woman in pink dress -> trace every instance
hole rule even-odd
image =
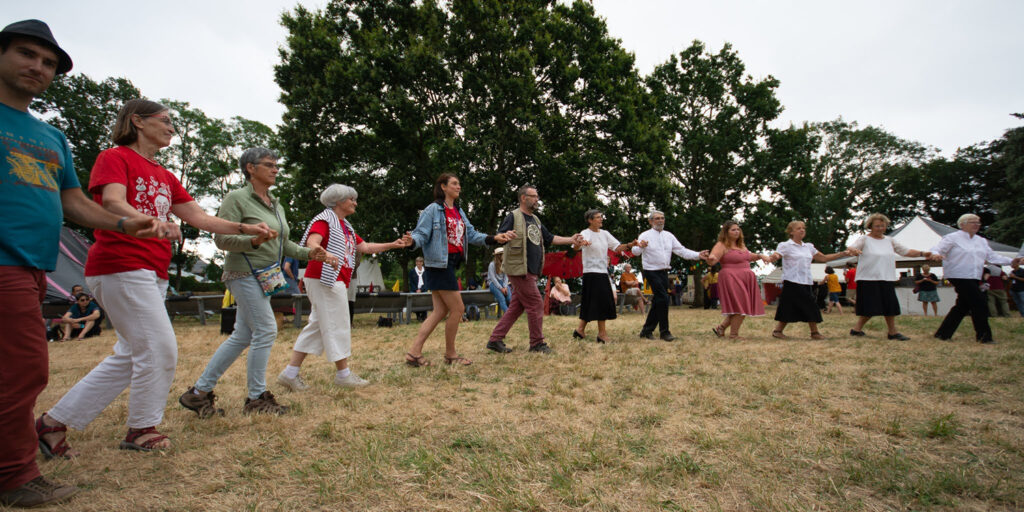
[[[710,266],[720,262],[722,267],[718,279],[718,291],[721,309],[724,318],[721,324],[712,329],[718,337],[724,336],[726,327],[730,328],[729,339],[738,339],[740,327],[746,316],[764,316],[764,307],[756,277],[749,266],[751,262],[757,260],[767,261],[767,256],[751,253],[745,246],[742,232],[737,222],[730,220],[724,224],[707,261]]]

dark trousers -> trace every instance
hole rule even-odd
[[[947,280],[954,286],[957,296],[956,302],[944,319],[934,336],[945,339],[952,337],[964,317],[970,313],[977,341],[988,341],[992,339],[992,334],[988,321],[989,314],[985,295],[979,288],[979,281],[972,279],[955,279],[951,278]]]
[[[669,284],[667,270],[658,270],[656,271],[646,270],[642,272],[646,283],[649,284],[653,294],[652,303],[645,322],[641,330],[642,333],[652,333],[657,325],[662,335],[670,333],[668,320],[669,302],[668,288]]]
[[[26,267],[0,266],[0,307],[0,323],[4,329],[0,342],[0,491],[14,489],[39,476],[40,472],[35,462],[38,440],[34,425],[33,411],[36,399],[46,386],[48,377],[48,351],[45,327],[42,320],[40,306],[46,291],[46,279],[43,271]]]

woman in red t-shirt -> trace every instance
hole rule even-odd
[[[66,426],[82,430],[126,389],[130,388],[127,423],[128,433],[120,448],[145,451],[170,448],[169,440],[154,428],[161,423],[177,360],[176,338],[164,304],[171,251],[170,240],[136,239],[121,232],[96,229],[85,267],[86,281],[119,334],[113,355],[106,358],[78,383],[51,409],[36,421],[41,443],[52,450],[65,443]],[[154,216],[180,241],[180,229],[168,219],[171,214],[200,229],[216,233],[252,235],[256,244],[278,236],[264,223],[254,225],[235,223],[209,215],[197,204],[172,173],[161,166],[155,159],[158,150],[169,145],[175,131],[168,109],[160,103],[135,98],[121,108],[114,128],[113,141],[117,146],[99,153],[91,173],[89,188],[94,200],[111,212],[129,217]]]
[[[300,243],[313,249],[324,247],[331,254],[337,255],[340,261],[339,268],[326,267],[320,262],[310,262],[302,279],[312,307],[308,322],[296,340],[289,364],[278,377],[278,382],[293,391],[301,391],[308,387],[298,373],[307,354],[322,354],[336,366],[335,385],[347,388],[362,387],[370,383],[350,371],[347,361],[351,354],[351,340],[347,290],[350,285],[357,254],[373,254],[412,245],[411,237],[407,234],[391,243],[367,243],[355,233],[347,217],[355,212],[357,205],[357,192],[352,187],[333,183],[321,193],[320,201],[327,208],[313,219]]]

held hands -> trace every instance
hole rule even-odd
[[[123,226],[127,234],[141,238],[155,238],[182,241],[183,237],[179,226],[173,222],[162,222],[153,217],[144,217],[140,216],[130,218],[124,222]]]
[[[862,253],[859,249],[853,248],[847,248],[847,250],[843,253],[849,256],[858,256],[862,254]]]
[[[411,247],[415,244],[411,236],[411,232],[407,231],[396,243],[400,244],[395,246],[399,248],[404,247]]]
[[[938,262],[943,261],[944,257],[941,254],[937,253],[929,253],[929,256],[926,256],[927,259]]]
[[[573,245],[579,247],[590,244],[586,241],[581,233],[577,233],[570,237]]]
[[[506,243],[511,240],[516,238],[516,234],[515,234],[514,230],[510,230],[503,233],[498,234],[494,237],[497,242],[502,244]]]
[[[649,243],[647,240],[640,240],[637,245],[642,248],[644,248],[648,247]]]
[[[339,257],[327,252],[322,246],[318,246],[311,249],[308,256],[310,260],[324,262],[330,265],[334,268],[337,269],[339,265]]]
[[[270,229],[266,223],[262,222],[258,224],[240,224],[242,233],[253,236],[251,242],[254,247],[257,247],[267,241],[278,237],[278,233],[274,230]]]
[[[708,258],[710,254],[710,250],[703,250],[699,252],[699,259],[706,261],[707,261]]]

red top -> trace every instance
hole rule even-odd
[[[465,232],[465,225],[459,212],[458,209],[445,206],[445,216],[447,225],[448,253],[463,253],[463,243]]]
[[[847,289],[851,290],[856,289],[856,282],[855,278],[856,272],[856,267],[847,270],[844,275],[847,285]]]
[[[314,223],[310,229],[310,235],[315,233],[322,236],[321,246],[326,247],[329,237],[329,226],[326,221],[320,220]],[[349,259],[344,255],[336,255],[340,258],[342,264],[337,277],[337,281],[343,282],[347,287],[350,285],[353,268],[345,265],[345,262]],[[303,278],[320,279],[324,263],[317,261],[310,261]],[[355,247],[365,241],[358,235],[353,233],[355,239],[355,243],[350,243],[351,251],[354,257]],[[342,229],[347,231],[343,221],[342,222]]]
[[[89,187],[95,201],[102,205],[102,192],[105,185],[114,183],[126,186],[126,202],[139,212],[156,217],[162,221],[167,221],[171,206],[194,201],[173,174],[159,165],[151,162],[126,146],[119,146],[99,153],[91,172]],[[84,271],[85,276],[103,275],[145,269],[154,271],[162,279],[168,279],[168,268],[171,257],[171,241],[164,239],[140,239],[115,231],[96,229],[94,233],[96,241],[90,248]]]

